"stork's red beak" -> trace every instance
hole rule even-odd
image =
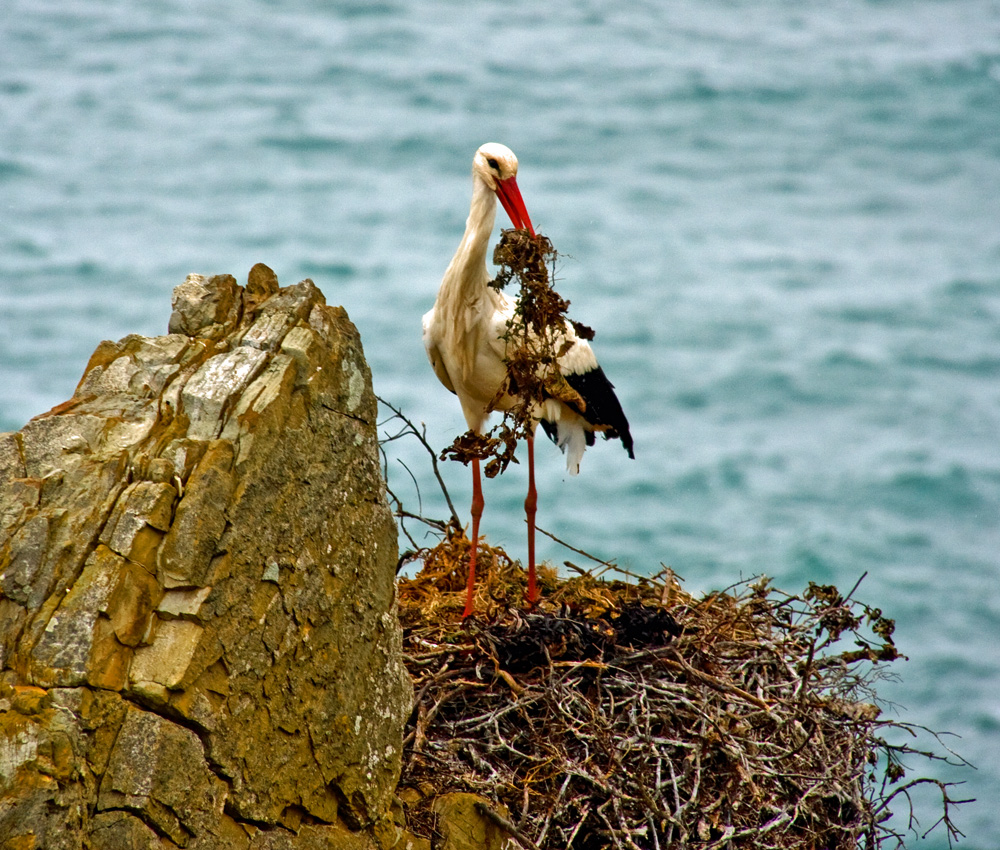
[[[514,227],[527,230],[531,237],[535,235],[531,222],[514,176],[505,180],[497,181],[497,194]]]

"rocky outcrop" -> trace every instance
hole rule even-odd
[[[400,838],[390,816],[401,754],[401,731],[413,694],[401,661],[399,626],[394,612],[395,525],[384,498],[376,442],[376,405],[358,334],[341,308],[329,307],[310,280],[280,290],[272,271],[258,264],[244,289],[230,276],[190,277],[175,290],[168,335],[100,343],[72,399],[0,440],[0,846],[23,848],[390,848]]]

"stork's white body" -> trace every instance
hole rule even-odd
[[[443,278],[434,307],[423,316],[423,340],[432,366],[440,382],[458,396],[468,427],[481,434],[490,415],[490,407],[506,376],[505,358],[507,325],[514,315],[515,303],[512,298],[488,285],[491,279],[485,260],[495,222],[497,194],[478,175],[474,181],[472,203],[463,239]],[[557,443],[567,454],[567,466],[571,474],[576,474],[586,446],[587,421],[564,403],[550,398],[534,411],[536,419],[552,423],[558,431]],[[558,363],[563,375],[582,374],[597,369],[598,363],[588,342],[579,338],[571,325],[567,324],[563,333],[571,345]],[[504,395],[494,407],[501,411],[509,409],[516,399]]]

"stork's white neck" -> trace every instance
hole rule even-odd
[[[445,274],[443,283],[453,290],[454,295],[464,300],[476,296],[478,290],[484,289],[490,278],[486,265],[487,252],[495,221],[497,196],[479,177],[473,179],[473,194],[465,231],[461,242]]]

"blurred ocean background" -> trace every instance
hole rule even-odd
[[[595,346],[632,422],[638,460],[629,462],[618,444],[598,444],[571,480],[556,449],[539,442],[540,525],[581,548],[646,574],[670,564],[696,593],[764,573],[790,593],[813,581],[849,589],[867,571],[857,595],[897,620],[898,679],[879,686],[895,717],[958,735],[945,740],[977,769],[911,763],[913,774],[966,782],[952,796],[979,799],[954,813],[968,848],[1000,848],[1000,4],[994,0],[828,0],[683,0],[643,3],[416,2],[4,0],[0,22],[0,430],[12,430],[69,396],[99,340],[166,333],[171,291],[189,272],[246,274],[256,261],[267,262],[286,286],[309,276],[360,328],[378,394],[400,407],[441,448],[465,427],[457,403],[434,379],[421,346],[420,323],[462,232],[468,209],[471,157],[482,141],[504,141],[521,159],[520,185],[534,223],[560,250],[558,289],[573,302],[572,316],[598,329]],[[485,534],[522,556],[524,464],[486,485]],[[414,441],[395,443],[388,467],[394,489],[429,516],[445,514],[424,452]],[[948,846],[942,827],[921,839],[941,813],[935,788],[914,793],[919,826],[909,847]],[[468,470],[453,463],[445,467],[451,495],[468,518]],[[557,563],[581,558],[542,538],[541,554]],[[415,473],[419,498],[400,460]]]

